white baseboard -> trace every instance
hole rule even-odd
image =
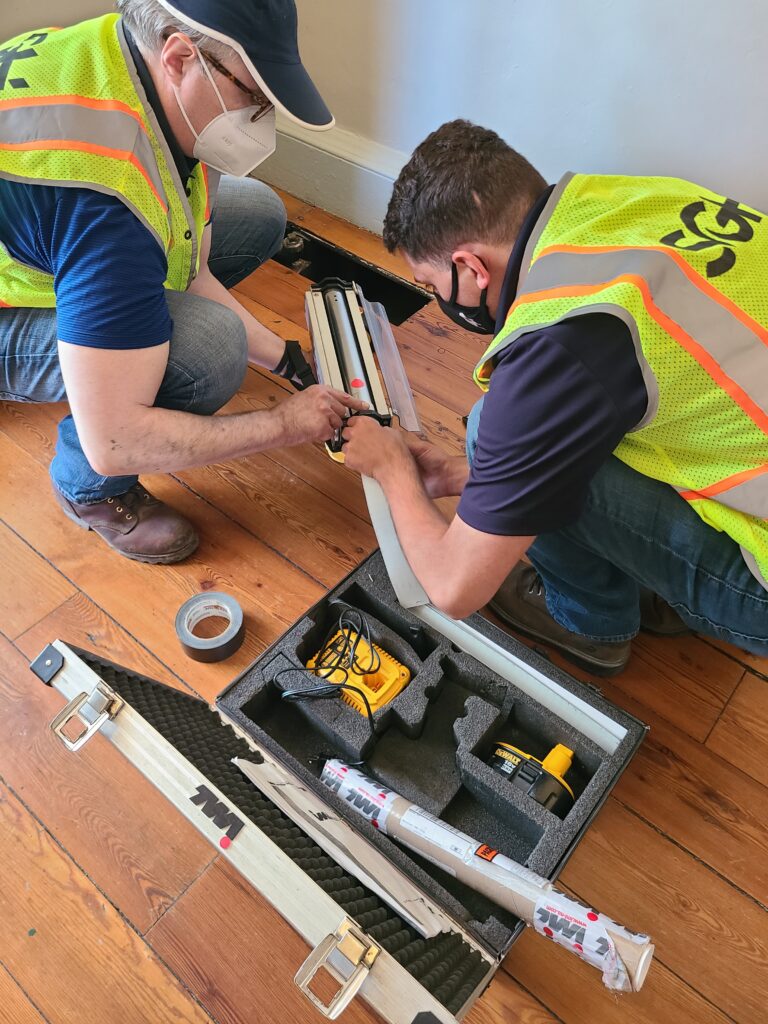
[[[283,121],[279,127],[276,153],[258,168],[258,177],[376,234],[381,234],[383,221],[394,181],[407,158],[405,154],[339,128],[324,132],[313,132]]]

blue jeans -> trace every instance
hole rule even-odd
[[[248,364],[245,327],[235,313],[220,304],[187,292],[166,291],[173,327],[166,371],[155,401],[155,406],[210,416],[228,402],[241,385]],[[280,248],[287,219],[282,201],[265,185],[250,178],[222,177],[214,206],[209,268],[228,289],[237,284]],[[62,401],[67,397],[58,359],[56,309],[0,309],[0,399],[41,403]],[[50,471],[54,486],[71,501],[90,504],[124,492],[136,483],[137,476],[106,477],[97,474],[90,466],[80,444],[75,423],[71,414],[59,423],[57,448]]]
[[[730,537],[708,526],[670,486],[635,472],[617,458],[612,456],[594,477],[580,518],[568,528],[539,535],[526,553],[544,582],[548,611],[564,628],[600,641],[621,641],[635,637],[640,625],[639,594],[642,585],[664,598],[694,631],[724,640],[757,654],[768,655],[768,593],[747,568],[738,546]],[[470,463],[475,453],[482,398],[473,408],[467,423],[467,452]]]

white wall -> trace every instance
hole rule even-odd
[[[298,0],[302,57],[334,112],[339,128],[313,141],[320,149],[290,140],[265,170],[315,200],[352,214],[359,222],[378,227],[388,178],[424,136],[444,121],[460,115],[495,129],[554,181],[566,170],[667,174],[690,178],[768,210],[768,133],[765,129],[768,106],[768,3],[760,0],[550,0]],[[382,173],[372,177],[353,169],[367,162]],[[347,162],[332,161],[322,150],[343,152]]]
[[[459,115],[494,128],[554,181],[566,170],[668,174],[687,177],[763,209],[768,209],[768,60],[768,2],[762,0],[566,0],[298,0],[302,57],[336,116],[338,127],[329,133],[306,133],[284,124],[277,154],[264,165],[262,176],[360,224],[379,231],[394,176],[416,144],[442,122]],[[4,39],[26,28],[68,23],[112,9],[111,0],[1,0],[0,34]]]
[[[65,26],[113,10],[113,5],[107,0],[33,0],[0,0],[2,11],[0,18],[0,40],[6,40],[29,29],[53,26]]]

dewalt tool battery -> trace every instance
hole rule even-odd
[[[557,744],[542,761],[508,743],[498,741],[488,762],[492,768],[549,810],[563,819],[574,804],[574,794],[564,777],[572,765],[573,751],[561,744]]]

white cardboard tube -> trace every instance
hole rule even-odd
[[[321,781],[375,827],[514,914],[537,931],[601,970],[605,986],[618,991],[640,991],[652,960],[654,947],[647,935],[634,933],[597,911],[580,903],[559,890],[548,880],[441,820],[355,769],[337,760],[328,760],[323,771]]]

